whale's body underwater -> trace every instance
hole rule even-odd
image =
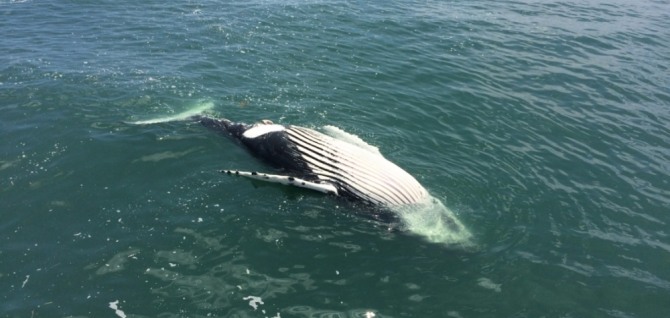
[[[190,114],[187,119],[194,120],[209,128],[224,134],[239,142],[254,155],[274,167],[278,172],[271,174],[267,173],[230,170],[221,170],[227,173],[264,181],[300,187],[342,197],[377,208],[390,211],[397,215],[408,230],[431,241],[467,247],[472,246],[470,233],[449,209],[431,195],[417,180],[404,170],[388,160],[376,149],[356,137],[331,126],[331,136],[309,128],[289,125],[278,125],[266,120],[255,124],[236,123],[226,119]],[[167,121],[172,121],[175,117],[170,117],[165,120],[155,120],[135,122],[137,124],[149,124]],[[342,134],[333,134],[333,128]],[[343,138],[343,134],[350,137],[355,138]]]

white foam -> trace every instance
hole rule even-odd
[[[183,112],[170,116],[160,117],[151,119],[129,122],[131,124],[139,125],[143,125],[161,123],[176,121],[186,120],[193,116],[201,114],[209,110],[213,109],[214,103],[209,101],[205,102],[198,103],[194,105],[190,108]]]
[[[117,300],[113,302],[110,302],[108,307],[115,311],[115,313],[118,317],[122,318],[126,318],[127,317],[125,313],[121,310],[119,309],[118,305],[119,301]]]
[[[26,277],[22,284],[21,288],[24,288],[28,281],[30,277],[30,275],[26,275]]]
[[[262,297],[255,296],[251,296],[251,295],[243,298],[243,300],[247,300],[249,301],[249,305],[255,310],[257,310],[259,305],[260,303],[260,305],[264,304],[264,303],[261,298]]]
[[[341,129],[337,127],[328,125],[322,127],[323,131],[328,135],[336,139],[352,144],[369,151],[380,155],[380,152],[378,148],[365,142],[365,141],[358,136],[350,133],[348,133]]]
[[[456,216],[454,212],[445,206],[437,199],[428,195],[425,200],[416,204],[406,205],[399,207],[391,207],[391,209],[399,215],[404,226],[411,232],[420,236],[433,243],[442,243],[451,246],[469,248],[474,247],[472,240],[472,235]]]
[[[493,281],[487,278],[483,277],[478,279],[478,285],[484,288],[492,290],[499,293],[501,292],[501,284],[494,283]]]

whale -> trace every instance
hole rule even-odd
[[[225,118],[216,118],[205,116],[192,116],[193,120],[210,129],[226,135],[240,144],[252,154],[275,169],[273,173],[224,169],[219,171],[226,174],[239,176],[262,181],[298,187],[316,191],[358,202],[378,210],[389,211],[398,215],[409,230],[425,237],[430,241],[465,247],[472,247],[472,235],[452,211],[435,198],[409,173],[383,156],[379,149],[366,143],[358,138],[342,138],[342,134],[333,134],[332,130],[337,128],[330,126],[331,134],[326,134],[311,128],[293,125],[284,125],[276,124],[269,120],[264,120],[251,124],[234,122]],[[354,136],[344,133],[348,137]]]
[[[323,132],[316,129],[301,126],[277,124],[269,120],[262,120],[252,123],[235,122],[226,118],[214,117],[204,112],[212,108],[213,104],[209,102],[175,115],[126,123],[137,125],[155,124],[176,121],[191,121],[224,135],[248,150],[249,153],[272,168],[271,172],[230,169],[219,169],[224,174],[306,189],[345,199],[365,206],[365,211],[388,212],[399,219],[401,227],[431,242],[466,249],[476,248],[471,232],[466,228],[453,211],[436,198],[412,175],[382,155],[381,151],[358,137],[333,126],[322,127]]]
[[[418,203],[427,198],[428,193],[414,177],[379,153],[305,127],[290,125],[277,125],[266,119],[254,124],[235,123],[229,120],[206,117],[196,117],[195,119],[204,126],[228,135],[240,143],[254,155],[277,169],[281,174],[272,174],[253,171],[222,170],[228,174],[233,174],[264,181],[296,186],[342,197],[368,205],[384,208]]]

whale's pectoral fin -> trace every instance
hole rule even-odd
[[[232,170],[220,170],[221,173],[225,173],[231,175],[236,175],[258,180],[274,183],[278,183],[286,185],[292,185],[298,187],[304,188],[330,194],[338,195],[338,191],[336,187],[329,183],[310,181],[290,176],[269,174],[258,172],[252,172]]]

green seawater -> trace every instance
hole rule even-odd
[[[670,41],[670,2],[665,0],[509,1],[70,1],[0,0],[0,317],[490,317],[670,317]],[[477,248],[465,249],[437,244],[374,217],[356,204],[300,189],[265,184],[218,174],[219,169],[268,171],[268,167],[232,141],[191,122],[131,125],[127,122],[173,116],[211,103],[213,114],[248,123],[267,118],[277,123],[313,127],[333,125],[379,148],[383,155],[412,174],[471,231]]]

